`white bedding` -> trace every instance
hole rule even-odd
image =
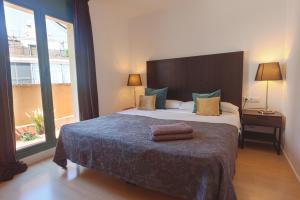
[[[125,114],[134,115],[145,116],[160,119],[176,120],[191,121],[195,121],[213,123],[223,123],[232,125],[236,127],[240,130],[241,125],[240,123],[240,119],[239,112],[231,113],[227,112],[223,112],[222,115],[218,116],[202,116],[196,115],[196,114],[186,110],[176,109],[158,109],[154,111],[149,111],[134,109],[131,109],[123,111],[118,113]]]

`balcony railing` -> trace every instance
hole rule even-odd
[[[9,46],[10,56],[13,57],[37,57],[37,47],[33,46],[34,47],[28,47],[11,45]],[[56,59],[63,58],[61,59],[70,57],[69,56],[68,53],[68,50],[49,50],[49,58],[54,58]]]

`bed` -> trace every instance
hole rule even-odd
[[[235,171],[235,160],[237,155],[239,124],[239,112],[233,113],[223,113],[218,117],[200,117],[190,112],[176,109],[151,111],[147,112],[133,109],[73,124],[63,126],[58,140],[54,162],[66,169],[68,160],[91,169],[96,169],[136,185],[184,199],[209,200],[232,200],[236,199],[232,181]],[[175,99],[183,101],[191,101],[191,92],[208,92],[217,89],[222,89],[222,101],[226,101],[241,107],[242,97],[243,51],[230,53],[202,56],[151,61],[147,62],[147,77],[148,87],[159,88],[169,86],[168,99]],[[179,121],[183,121],[193,127],[195,137],[191,140],[186,140],[162,142],[154,142],[149,139],[150,131],[149,125],[162,124],[171,124]]]

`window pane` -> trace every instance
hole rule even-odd
[[[70,23],[47,16],[46,19],[47,32],[49,57],[53,99],[55,119],[56,136],[58,136],[60,129],[62,125],[78,121],[78,110],[76,74],[76,70],[74,52],[74,38],[73,27]]]
[[[15,132],[17,141],[16,143],[17,149],[27,147],[38,143],[45,142],[44,122],[43,117],[41,91],[39,69],[37,54],[36,33],[33,11],[5,2],[4,6],[5,10],[7,31],[8,35],[11,66],[11,73],[13,89],[14,116],[15,118],[16,132]]]

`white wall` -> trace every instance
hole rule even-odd
[[[130,21],[129,27],[131,64],[136,72],[145,72],[146,60],[209,54],[244,50],[246,55],[244,94],[260,98],[260,104],[250,106],[264,106],[265,102],[265,88],[266,86],[264,82],[253,82],[259,62],[282,61],[284,57],[285,26],[285,2],[281,0],[228,0],[224,1],[218,0],[186,0],[183,2],[177,3],[167,10],[161,11],[143,16],[140,16]],[[281,96],[279,91],[282,87],[282,82],[273,82],[270,87],[270,106],[275,109],[281,110]]]
[[[130,72],[129,60],[128,21],[129,19],[128,12],[124,11],[121,6],[116,3],[114,5],[108,1],[100,1],[94,0],[89,2],[90,12],[92,24],[94,44],[96,64],[97,82],[98,86],[99,106],[100,114],[108,114],[112,112],[118,111],[124,108],[131,106],[133,101],[130,95],[130,89],[126,86],[129,70]]]
[[[287,58],[286,71],[287,81],[285,87],[285,95],[284,108],[286,115],[286,122],[285,145],[285,151],[297,172],[300,176],[300,103],[299,105],[300,99],[300,81],[299,77],[300,73],[300,25],[299,21],[300,17],[300,0],[287,0],[287,21],[286,28],[287,26],[286,39],[286,60]]]
[[[130,56],[129,55],[129,20],[137,16],[167,7],[170,2],[181,1],[179,0],[154,0],[89,0],[89,6],[92,25],[94,44],[96,64],[97,82],[98,86],[99,110],[101,115],[112,113],[134,105],[133,88],[126,87],[128,75],[132,70],[129,61]],[[144,87],[137,87],[137,98],[138,96],[138,91]]]

